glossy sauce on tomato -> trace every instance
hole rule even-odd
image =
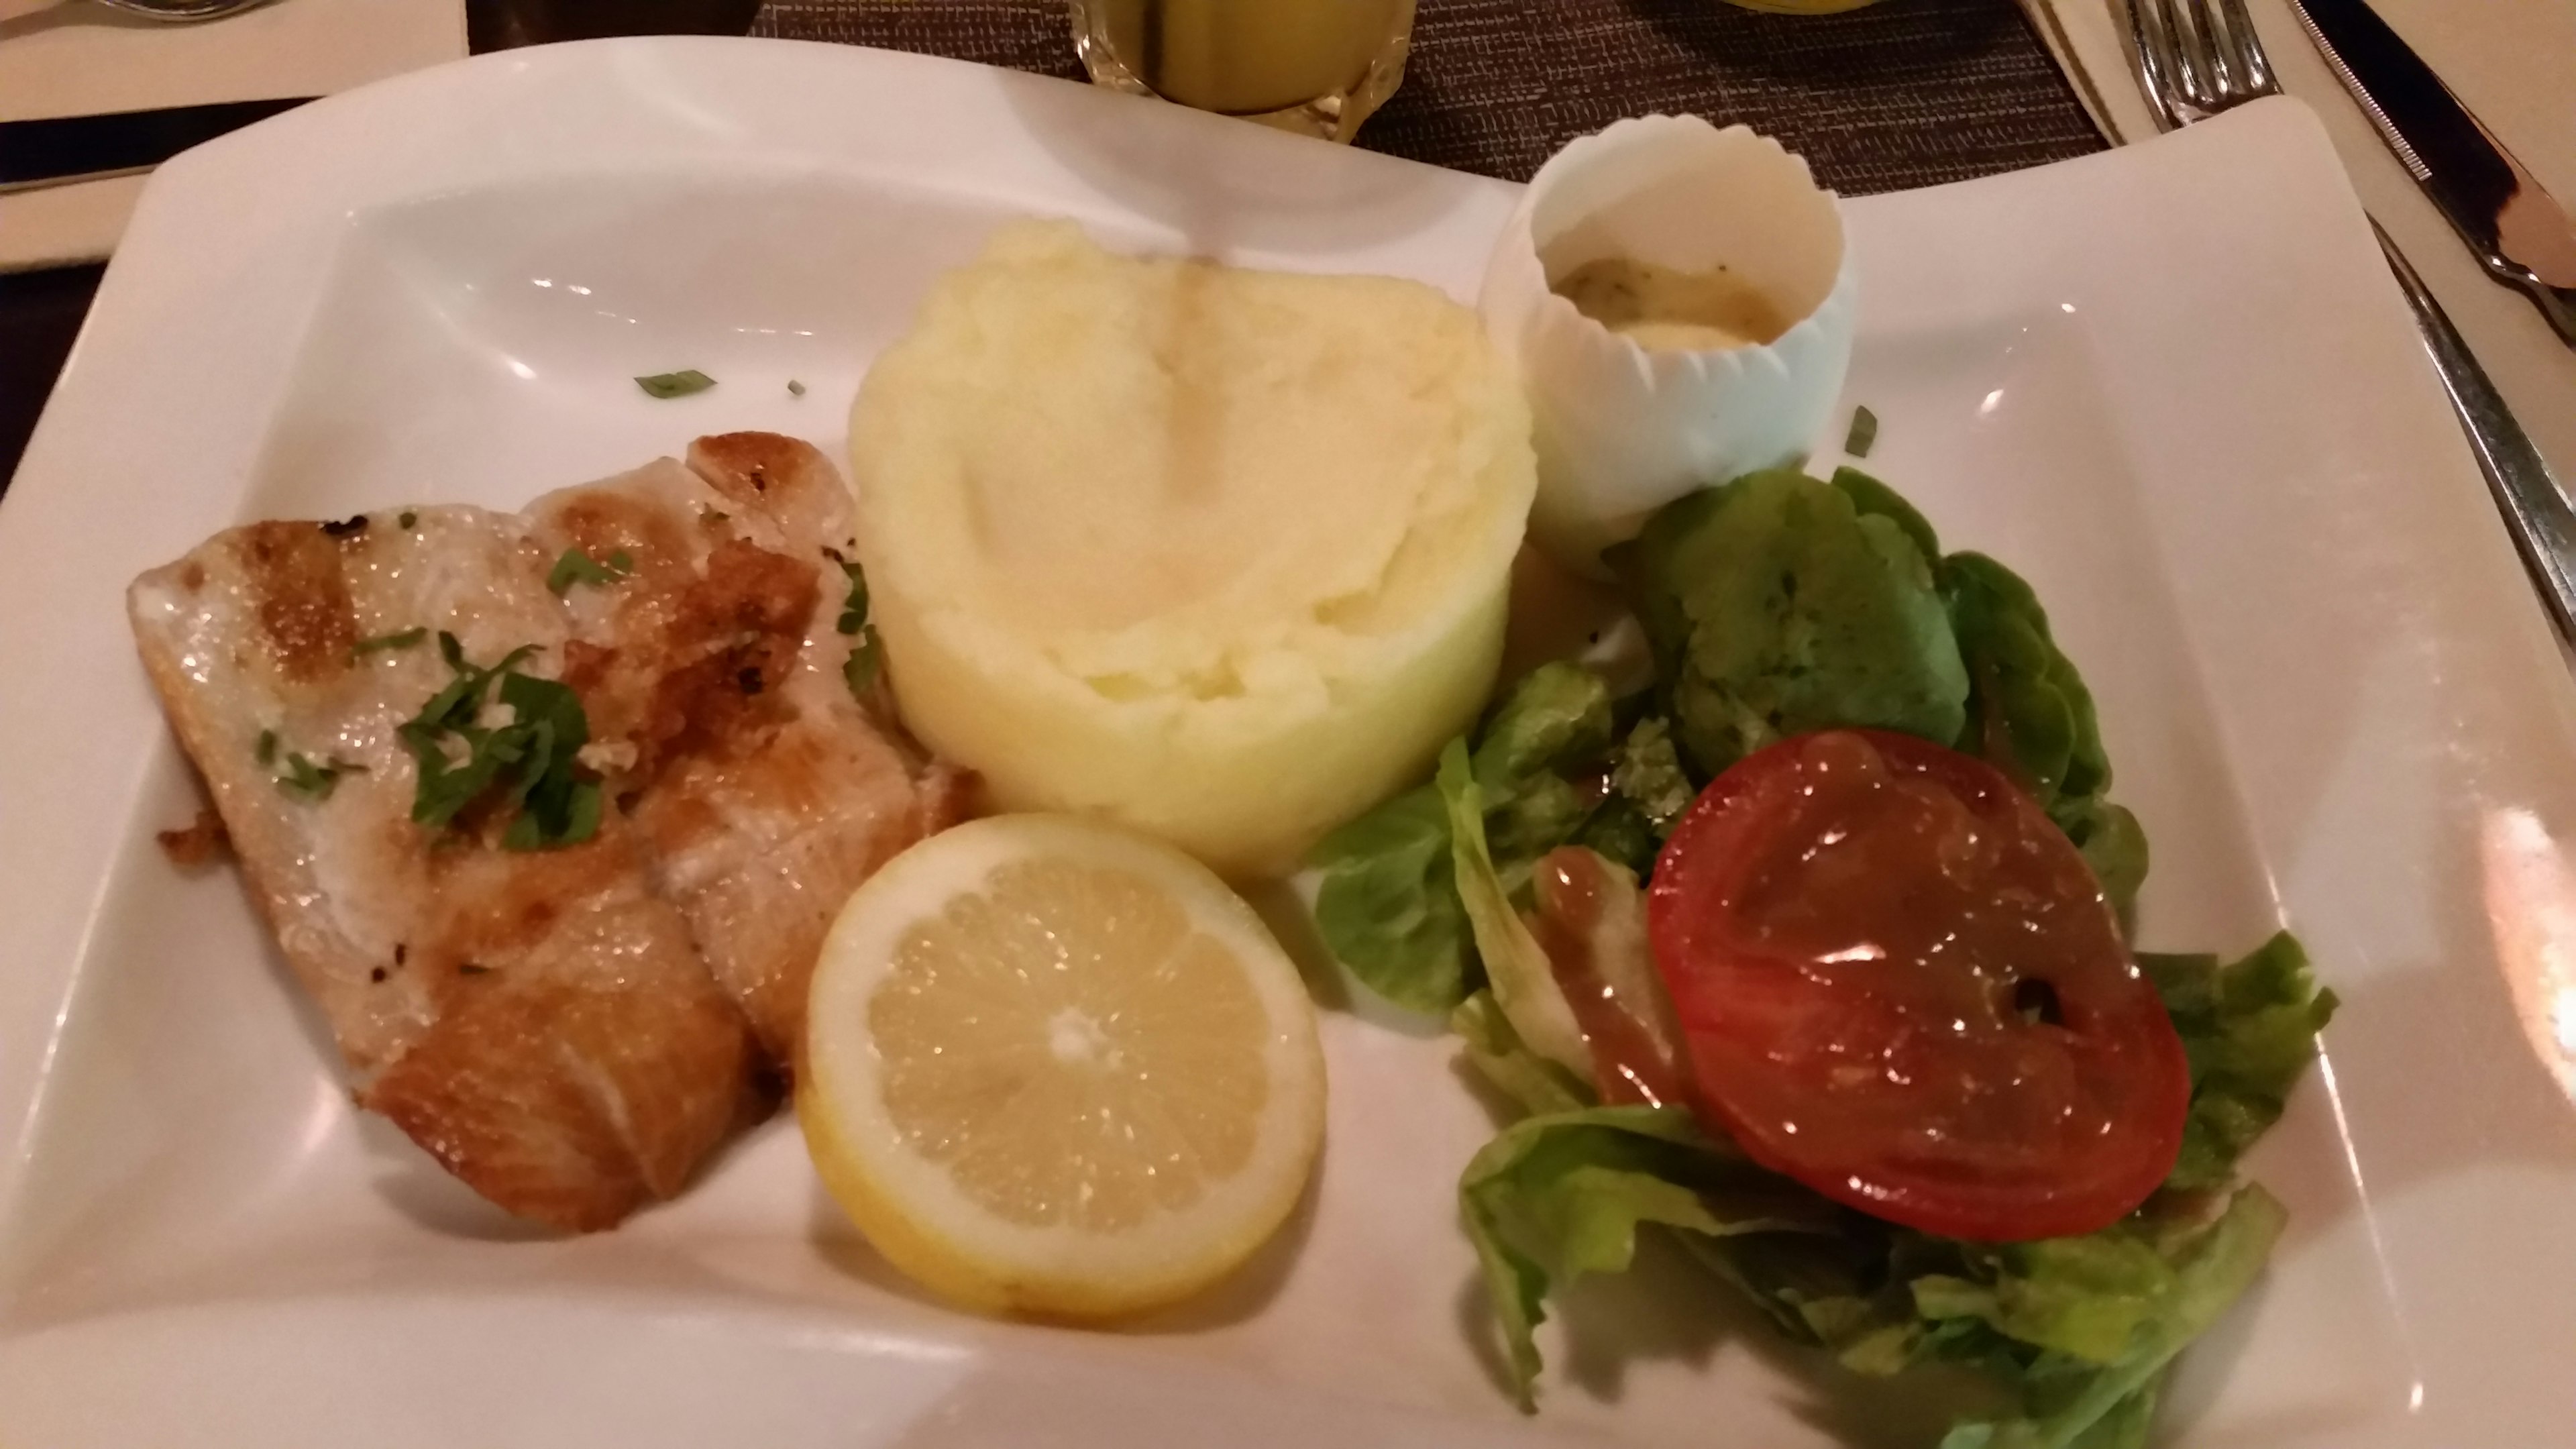
[[[1659,863],[1648,902],[1652,949],[1684,1032],[1701,1111],[1759,1162],[1876,1216],[1931,1232],[1981,1240],[2017,1240],[2094,1231],[2133,1210],[2172,1169],[2190,1092],[2184,1052],[2158,996],[2136,969],[2100,889],[2079,853],[2032,800],[1986,763],[1910,736],[1839,730],[1790,740],[1740,761],[1707,789],[1676,828]]]

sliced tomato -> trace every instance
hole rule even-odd
[[[2158,996],[2126,950],[2109,906],[2081,856],[2030,797],[1986,763],[1914,737],[1875,731],[1838,731],[1794,738],[1740,761],[1703,791],[1668,840],[1652,882],[1647,912],[1652,949],[1684,1032],[1702,1114],[1760,1163],[1875,1216],[1929,1232],[1989,1242],[2089,1233],[2132,1211],[2167,1176],[2178,1154],[2190,1092],[2185,1051]]]

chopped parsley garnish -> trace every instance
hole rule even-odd
[[[272,778],[281,792],[315,802],[328,800],[340,775],[366,772],[365,766],[344,761],[334,756],[318,764],[301,752],[289,752],[284,755],[285,772]],[[256,739],[253,750],[255,761],[264,768],[277,764],[280,758],[280,738],[275,728],[261,730]]]
[[[510,818],[500,841],[504,849],[526,851],[573,845],[590,839],[599,827],[602,805],[601,783],[576,772],[576,756],[588,740],[587,720],[577,694],[565,684],[515,672],[536,649],[524,645],[488,668],[470,664],[452,633],[439,633],[440,652],[457,676],[397,732],[418,763],[419,776],[411,814],[415,822],[437,829],[449,828],[468,807],[494,798]],[[511,715],[508,724],[487,727],[480,721],[494,694]]]
[[[867,628],[844,662],[843,671],[845,682],[853,695],[864,703],[881,670],[882,660],[882,639],[873,628]]]
[[[418,521],[417,512],[406,510],[398,514],[398,526],[407,531],[413,529]]]
[[[791,378],[787,384],[787,390],[791,395],[800,397],[806,394],[806,387],[799,381]]]
[[[607,586],[632,575],[634,567],[631,555],[623,548],[612,553],[604,563],[576,548],[567,549],[550,570],[546,582],[548,588],[557,595],[564,595],[576,584]]]
[[[844,572],[849,585],[849,592],[836,626],[839,634],[858,635],[866,627],[870,601],[867,586],[861,565],[833,550],[826,550],[827,554]]]
[[[844,571],[849,583],[849,593],[835,626],[840,634],[855,637],[843,667],[844,681],[854,697],[864,703],[882,668],[882,639],[868,621],[870,598],[861,564],[828,547],[825,554]]]
[[[1858,406],[1855,411],[1845,442],[1844,451],[1853,458],[1865,460],[1874,445],[1879,429],[1879,421],[1875,413],[1866,406]]]
[[[428,633],[424,625],[413,628],[359,640],[352,647],[353,658],[360,658],[377,651],[409,649],[425,641]]]
[[[286,754],[286,773],[276,777],[275,782],[281,791],[317,802],[329,799],[340,776],[350,773],[365,773],[365,767],[332,757],[318,765],[300,752]]]
[[[645,393],[657,399],[671,399],[690,395],[707,390],[715,385],[715,380],[694,368],[670,373],[637,377],[633,380]]]

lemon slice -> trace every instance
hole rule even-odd
[[[930,838],[896,858],[853,894],[828,935],[814,979],[796,1105],[810,1151],[827,1188],[881,1254],[942,1295],[988,1311],[1099,1318],[1169,1303],[1211,1283],[1244,1260],[1279,1226],[1298,1198],[1321,1140],[1324,1080],[1313,1014],[1295,969],[1255,914],[1209,870],[1172,848],[1088,820],[1030,815],[978,820]]]

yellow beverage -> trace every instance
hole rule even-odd
[[[1094,80],[1117,88],[1139,90],[1201,109],[1268,120],[1338,139],[1347,137],[1400,81],[1411,26],[1414,0],[1074,0],[1076,38]]]

